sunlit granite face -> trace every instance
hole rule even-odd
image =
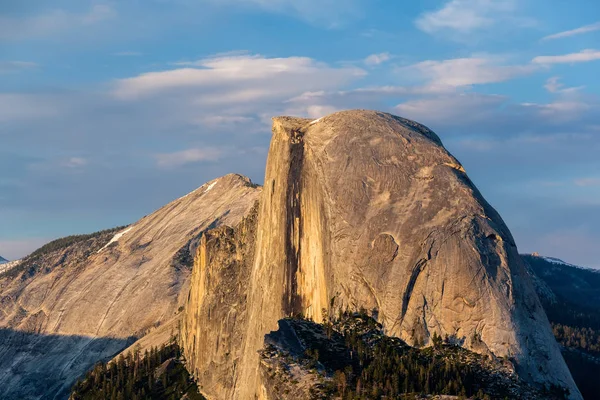
[[[387,334],[399,337],[410,344],[429,343],[434,333],[445,336],[476,352],[511,358],[519,375],[530,382],[544,384],[552,383],[569,387],[573,399],[581,398],[561,355],[508,228],[497,213],[484,199],[469,179],[460,163],[446,151],[437,135],[420,124],[387,114],[371,111],[347,111],[330,115],[315,121],[288,117],[275,118],[255,236],[245,245],[254,247],[252,260],[245,260],[238,286],[240,299],[231,306],[237,322],[228,323],[226,310],[216,304],[202,308],[219,310],[218,317],[210,316],[210,323],[217,329],[210,334],[225,340],[217,345],[233,349],[230,338],[243,336],[242,349],[225,362],[226,350],[218,354],[219,360],[234,371],[233,388],[204,390],[210,398],[250,399],[262,392],[257,374],[258,354],[267,333],[277,329],[277,320],[298,313],[320,321],[324,310],[331,312],[339,308],[375,310]],[[220,266],[210,265],[210,248],[206,260],[196,260],[196,268],[220,272],[231,260]],[[204,281],[202,291],[192,288],[199,297],[210,296],[210,286]],[[202,387],[202,373],[213,373],[199,371],[198,380]]]

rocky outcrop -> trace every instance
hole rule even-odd
[[[511,235],[498,213],[484,200],[459,163],[443,146],[439,138],[426,127],[405,119],[373,111],[345,111],[313,121],[287,117],[275,118],[255,238],[254,254],[234,238],[233,253],[240,268],[227,284],[240,301],[229,299],[230,308],[216,300],[224,297],[209,276],[218,274],[233,262],[222,253],[214,266],[210,254],[201,251],[191,295],[197,297],[188,303],[187,314],[203,310],[192,325],[209,327],[192,342],[189,329],[186,350],[205,394],[212,398],[250,399],[259,394],[257,366],[259,362],[257,351],[263,346],[264,335],[276,329],[278,319],[300,313],[320,322],[324,310],[329,313],[339,308],[374,310],[387,335],[399,337],[411,345],[428,344],[435,332],[475,351],[511,359],[523,380],[540,385],[558,384],[570,389],[573,400],[581,398],[561,355]],[[229,360],[226,350],[218,350],[222,336],[234,336],[242,351]],[[219,374],[227,383],[212,385]],[[189,352],[190,339],[195,351]],[[201,379],[206,372],[213,377]]]
[[[247,290],[250,284],[250,275],[254,253],[254,248],[258,207],[256,205],[248,215],[234,228],[223,226],[209,231],[202,237],[195,261],[191,282],[191,286],[181,327],[181,346],[188,362],[187,367],[199,384],[202,391],[212,398],[230,398],[236,385],[237,370],[240,362],[247,326]]]
[[[440,338],[434,346],[420,349],[409,346],[400,339],[386,336],[382,331],[382,326],[364,313],[343,313],[321,324],[302,319],[288,318],[278,321],[279,329],[266,335],[264,348],[260,351],[259,392],[266,399],[332,399],[355,398],[369,399],[400,398],[404,393],[407,398],[436,399],[429,393],[463,394],[463,396],[450,398],[475,398],[475,393],[480,393],[479,399],[484,398],[512,400],[564,400],[564,394],[556,390],[539,390],[522,381],[515,374],[510,362],[477,354],[451,343],[446,343]],[[361,388],[361,394],[357,394],[357,387]]]
[[[68,390],[75,380],[97,361],[111,357],[128,346],[132,340],[150,332],[157,338],[170,336],[178,328],[160,329],[162,324],[172,324],[188,293],[193,256],[204,231],[223,225],[235,225],[248,213],[258,198],[261,189],[242,176],[232,174],[212,181],[122,230],[93,236],[83,241],[64,241],[71,244],[36,255],[33,260],[25,259],[20,266],[0,276],[0,328],[4,328],[0,345],[0,352],[7,356],[0,358],[0,399],[26,399],[67,398]]]

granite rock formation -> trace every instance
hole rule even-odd
[[[186,357],[188,370],[193,374],[206,398],[222,399],[232,398],[235,388],[240,384],[236,380],[239,375],[238,370],[246,337],[247,323],[247,297],[251,278],[250,274],[253,260],[258,206],[255,206],[249,214],[234,228],[224,226],[208,231],[202,238],[198,249],[192,274],[190,292],[181,324],[181,346]]]
[[[277,329],[277,320],[299,313],[318,321],[340,308],[373,310],[387,335],[399,337],[411,345],[429,344],[434,333],[445,336],[471,350],[511,360],[522,380],[541,385],[557,384],[570,389],[572,399],[581,398],[555,342],[546,317],[507,226],[470,181],[460,163],[447,151],[433,131],[413,121],[374,111],[342,111],[314,121],[287,117],[275,117],[263,191],[254,232],[247,226],[230,230],[225,228],[205,237],[198,253],[191,292],[186,311],[182,344],[204,394],[211,399],[250,399],[270,392],[258,384],[258,350],[263,347],[264,335]]]
[[[0,325],[1,331],[0,352],[4,355],[0,360],[0,399],[59,399],[68,397],[68,391],[77,378],[99,360],[109,358],[125,348],[135,339],[149,332],[158,338],[167,337],[177,328],[173,322],[188,293],[193,256],[204,231],[223,225],[235,225],[248,213],[258,199],[261,189],[244,177],[232,174],[212,181],[189,194],[172,202],[121,231],[103,234],[45,254],[33,260],[23,259],[22,265],[0,276]]]

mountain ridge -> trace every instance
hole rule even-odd
[[[141,336],[175,317],[187,294],[190,274],[190,256],[205,231],[224,224],[235,224],[255,204],[261,189],[247,178],[237,174],[230,174],[206,183],[189,194],[173,201],[125,228],[113,229],[90,235],[81,235],[51,242],[24,259],[20,265],[0,275],[0,328],[5,328],[9,339],[0,343],[0,351],[15,357],[0,359],[0,398],[47,399],[67,397],[69,389],[76,379],[97,361],[113,357]],[[53,351],[52,346],[42,346],[47,337],[57,337],[52,342],[60,352]],[[26,342],[18,341],[22,337],[28,338]],[[57,338],[74,338],[61,341]]]
[[[561,350],[576,383],[585,399],[595,399],[600,391],[600,383],[597,378],[600,373],[600,275],[597,270],[580,267],[571,263],[556,262],[554,258],[545,257],[538,254],[523,254],[523,258],[529,267],[529,272],[535,280],[535,286],[552,326],[554,335],[561,346]]]
[[[315,120],[290,117],[275,117],[263,189],[241,175],[230,174],[209,182],[126,227],[60,239],[44,246],[0,276],[0,328],[4,337],[0,351],[11,356],[0,359],[0,397],[33,399],[62,398],[76,378],[98,360],[110,359],[123,350],[153,347],[171,339],[181,325],[180,344],[190,370],[206,398],[271,400],[274,394],[267,376],[258,371],[266,335],[276,331],[280,321],[298,315],[324,322],[337,313],[367,310],[381,327],[381,332],[417,348],[435,346],[440,337],[483,356],[505,360],[526,383],[545,389],[557,385],[570,391],[569,399],[582,398],[564,361],[535,290],[541,288],[558,302],[571,292],[545,275],[532,282],[537,266],[528,264],[518,253],[512,235],[500,217],[471,182],[462,166],[444,147],[439,137],[425,126],[391,114],[352,109]],[[562,271],[576,282],[581,276]],[[560,270],[562,265],[544,260]]]

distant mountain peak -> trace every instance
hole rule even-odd
[[[541,255],[537,252],[531,253],[531,257],[542,259],[552,264],[564,266],[581,269],[590,271],[595,272],[600,272],[596,269],[588,267],[572,264],[564,261],[564,260],[554,257],[545,256]]]
[[[4,264],[9,262],[9,261],[1,256],[0,257],[0,264]]]

